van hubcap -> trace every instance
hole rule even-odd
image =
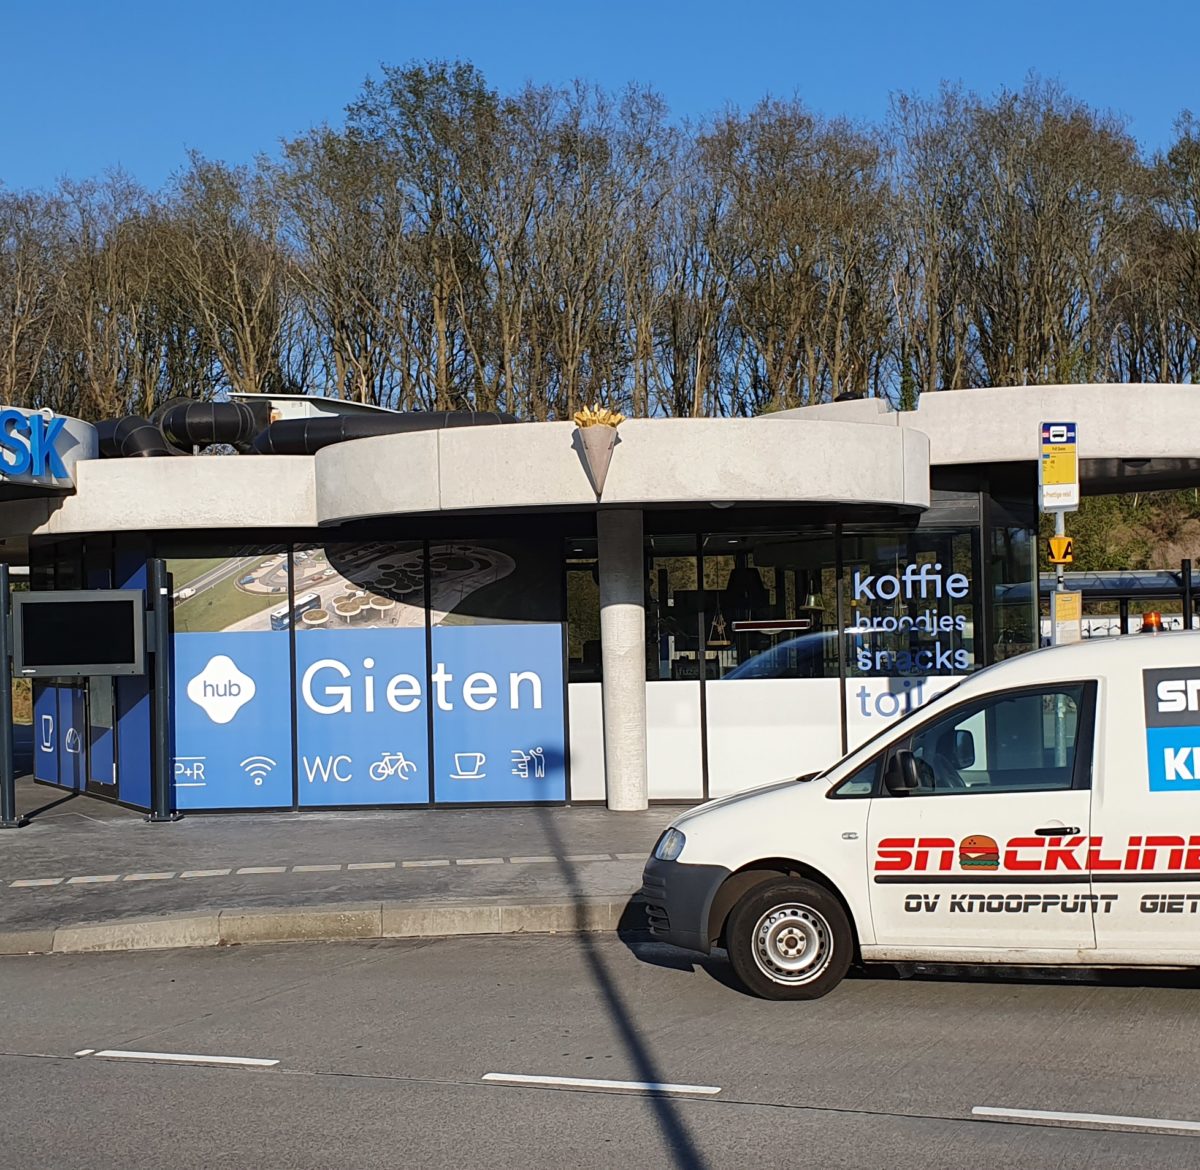
[[[827,966],[832,954],[832,934],[826,919],[812,907],[799,904],[786,904],[773,907],[761,916],[755,928],[753,953],[756,964],[767,977],[778,983],[799,984],[814,980]]]

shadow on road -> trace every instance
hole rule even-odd
[[[641,1080],[650,1083],[665,1083],[666,1078],[641,1034],[627,1004],[600,953],[595,935],[588,931],[584,904],[585,890],[574,865],[566,859],[567,850],[555,822],[555,809],[545,808],[539,811],[546,836],[548,852],[559,858],[559,868],[576,909],[576,925],[579,945],[603,1004]],[[704,1170],[707,1166],[674,1100],[665,1095],[649,1094],[646,1099],[654,1113],[674,1166],[686,1170]],[[640,913],[640,907],[634,906],[626,912],[626,920]]]
[[[41,814],[77,798],[81,794],[74,792],[68,792],[37,807],[21,813],[23,821],[31,821]]]

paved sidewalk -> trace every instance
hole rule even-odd
[[[125,926],[111,938],[131,937],[129,924],[202,915],[247,930],[242,919],[261,920],[267,911],[285,913],[295,933],[280,935],[277,921],[271,937],[378,937],[313,924],[334,922],[340,910],[368,907],[379,921],[406,908],[425,908],[426,933],[445,933],[446,912],[478,909],[471,933],[499,920],[500,906],[512,923],[523,906],[557,906],[542,928],[526,915],[517,929],[558,929],[568,906],[603,905],[596,922],[615,916],[640,884],[642,865],[657,836],[676,810],[659,807],[644,813],[613,813],[599,807],[285,813],[208,816],[192,814],[173,824],[148,824],[143,815],[85,796],[69,796],[26,779],[18,783],[18,808],[33,819],[26,828],[0,831],[0,935],[11,936],[7,950],[52,948],[22,944],[18,934],[88,926]],[[210,921],[204,942],[252,941],[223,927],[215,939]],[[146,941],[127,945],[202,945]],[[411,915],[401,933],[413,933]]]

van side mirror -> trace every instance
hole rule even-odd
[[[896,796],[906,795],[920,788],[920,777],[918,763],[913,751],[901,749],[892,754],[884,775],[884,783],[889,794]]]
[[[955,732],[954,748],[955,754],[955,767],[959,769],[969,768],[974,765],[976,758],[973,736],[970,731],[960,729]]]

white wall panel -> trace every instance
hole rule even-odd
[[[646,684],[648,793],[650,799],[701,800],[703,791],[703,769],[699,681],[655,681]]]
[[[602,801],[606,798],[605,779],[604,729],[602,705],[602,685],[598,683],[573,683],[568,685],[568,726],[570,765],[570,785],[569,800],[574,801]]]
[[[840,680],[836,679],[758,679],[710,681],[706,690],[709,776],[709,796],[717,797],[779,779],[823,769],[841,757]]]

